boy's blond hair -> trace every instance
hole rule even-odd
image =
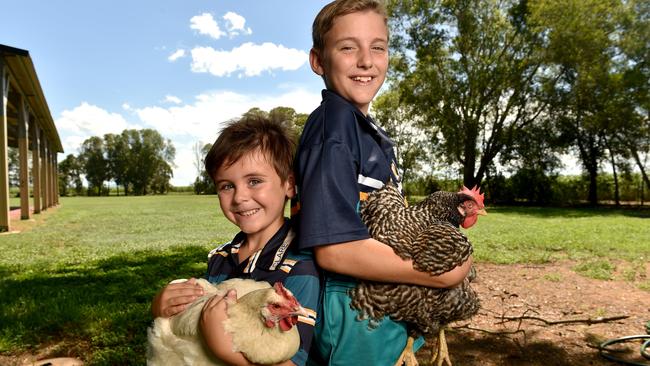
[[[322,51],[325,47],[324,38],[327,32],[332,28],[334,20],[339,17],[349,14],[368,10],[373,11],[384,17],[384,22],[387,24],[388,19],[386,9],[382,1],[374,0],[336,0],[323,7],[314,20],[312,27],[313,48],[318,51]]]

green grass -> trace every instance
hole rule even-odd
[[[150,323],[149,306],[154,294],[171,279],[200,275],[205,272],[206,253],[217,244],[230,240],[237,229],[220,214],[216,196],[169,195],[141,197],[82,197],[62,198],[60,207],[35,216],[35,221],[20,221],[13,226],[22,233],[0,235],[0,354],[18,354],[48,347],[50,356],[74,355],[83,358],[88,365],[115,365],[144,364],[146,337],[146,328]],[[623,279],[640,281],[639,287],[650,291],[644,267],[649,257],[650,219],[648,211],[587,209],[488,208],[489,216],[480,218],[478,224],[466,232],[474,244],[476,261],[499,263],[539,263],[562,260],[574,260],[576,271],[594,277],[605,274],[611,277],[619,270]],[[549,277],[548,281],[561,281],[560,277]]]
[[[571,260],[584,262],[596,259],[611,260],[640,261],[644,262],[650,260],[650,246],[647,241],[650,236],[650,210],[639,211],[628,209],[547,208],[497,207],[488,207],[488,216],[480,217],[476,225],[465,232],[474,245],[476,260],[503,264],[522,263],[543,263],[561,260]]]
[[[216,196],[174,196],[81,198],[62,198],[60,207],[36,216],[36,222],[18,222],[14,227],[25,232],[0,236],[0,353],[11,354],[34,351],[44,346],[54,346],[53,356],[66,355],[71,351],[85,359],[89,365],[144,364],[146,329],[150,321],[149,304],[155,293],[169,281],[175,278],[204,275],[206,268],[207,251],[231,238],[237,230],[220,213]]]

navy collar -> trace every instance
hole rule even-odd
[[[246,239],[246,233],[240,232],[236,235],[227,251],[229,254],[229,259],[234,268],[236,273],[251,273],[256,269],[260,269],[270,271],[277,269],[278,265],[282,263],[289,251],[289,247],[295,235],[291,228],[290,220],[285,218],[283,225],[273,236],[262,249],[250,255],[244,262],[239,263],[238,253],[240,247]]]
[[[357,117],[358,122],[372,132],[372,134],[385,153],[387,153],[393,149],[394,145],[393,141],[389,138],[385,131],[378,126],[376,124],[370,115],[364,115],[357,107],[334,91],[325,88],[322,92],[322,100],[321,104],[325,103],[329,99],[336,101],[336,102],[346,104]]]

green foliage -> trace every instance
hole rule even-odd
[[[73,192],[69,189],[73,189],[76,195],[81,195],[84,189],[81,178],[82,166],[81,161],[72,154],[68,154],[65,159],[58,164],[58,174],[60,195],[67,196]]]
[[[78,158],[83,169],[85,177],[89,184],[89,194],[92,190],[97,195],[101,195],[103,185],[109,176],[107,165],[107,161],[104,155],[104,142],[100,137],[94,136],[93,137],[86,139],[82,144]]]
[[[395,51],[391,65],[393,69],[389,81],[399,94],[399,100],[411,121],[415,121],[429,139],[432,155],[423,157],[458,165],[462,169],[464,185],[472,186],[481,182],[491,164],[498,155],[512,149],[521,130],[540,123],[539,115],[546,108],[546,102],[541,99],[542,86],[550,76],[542,66],[544,60],[538,35],[526,27],[525,3],[513,0],[505,1],[410,1],[389,1],[391,33],[391,46]]]
[[[109,190],[103,183],[109,180],[113,180],[117,186],[123,186],[125,195],[132,193],[139,195],[150,193],[162,194],[168,192],[171,186],[169,182],[173,174],[172,170],[175,153],[175,149],[171,141],[162,137],[156,130],[148,129],[141,130],[124,130],[120,135],[112,134],[106,134],[103,139],[95,136],[84,141],[80,153],[75,162],[73,155],[69,155],[70,160],[63,166],[67,169],[60,174],[61,185],[67,187],[71,178],[76,182],[80,181],[79,174],[84,173],[89,184],[88,195],[108,195]],[[81,168],[76,167],[77,161]],[[78,195],[82,189],[77,189]]]
[[[631,173],[633,164],[639,171],[648,191],[650,186],[644,158],[650,151],[650,120],[647,115],[650,102],[650,70],[648,66],[650,30],[649,8],[646,0],[512,0],[502,1],[460,0],[442,1],[389,1],[392,58],[387,90],[373,103],[373,112],[397,142],[400,162],[403,166],[407,180],[448,169],[455,173],[461,170],[464,184],[471,186],[486,179],[495,196],[509,202],[524,196],[526,200],[543,205],[561,199],[547,194],[552,191],[560,165],[559,154],[568,153],[577,157],[587,175],[587,197],[590,204],[597,205],[601,193],[612,188],[599,188],[603,165],[614,177],[614,192],[618,192],[618,175]],[[508,187],[499,175],[505,173],[515,174],[521,184]]]

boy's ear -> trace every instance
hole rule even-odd
[[[309,59],[310,65],[313,71],[314,72],[319,75],[322,76],[324,75],[324,69],[322,63],[322,59],[318,52],[318,51],[313,48],[310,51],[309,55]]]
[[[292,173],[290,174],[289,174],[285,183],[285,191],[287,198],[292,198],[294,197],[296,192],[295,183],[295,178],[293,173]]]

